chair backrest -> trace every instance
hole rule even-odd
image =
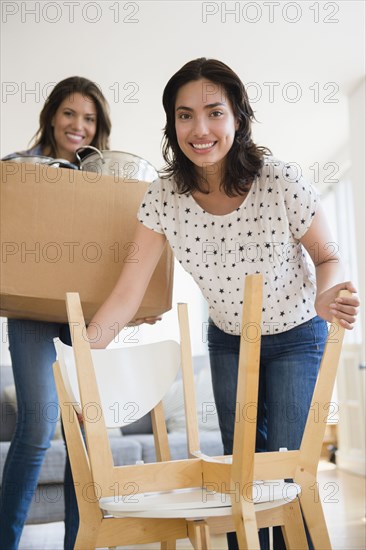
[[[179,304],[178,308],[181,342],[167,341],[141,346],[115,349],[91,350],[89,342],[85,337],[86,331],[79,295],[75,293],[67,293],[66,302],[73,346],[66,346],[58,340],[55,341],[63,384],[76,411],[82,410],[91,471],[94,479],[102,487],[110,487],[115,470],[106,427],[123,426],[151,411],[157,460],[170,461],[170,453],[162,403],[162,399],[174,380],[181,364],[186,409],[188,418],[187,424],[190,428],[187,438],[189,452],[199,449],[194,381],[189,334],[187,304]]]
[[[256,453],[254,467],[254,479],[269,479],[292,478],[303,486],[305,475],[310,474],[315,477],[318,466],[330,407],[345,330],[340,324],[337,318],[333,318],[329,331],[317,378],[300,448],[292,451],[282,452]],[[339,294],[340,298],[351,295],[348,291],[343,290]]]
[[[256,421],[259,379],[261,332],[261,326],[263,295],[263,279],[261,275],[246,277],[244,292],[244,303],[242,319],[238,374],[235,425],[233,448],[233,473],[239,478],[244,479],[253,478],[254,458],[256,434]]]
[[[340,324],[337,318],[333,318],[329,331],[313,394],[312,401],[307,420],[300,448],[301,464],[306,464],[306,468],[315,475],[321,455],[322,446],[329,413],[332,405],[331,401],[339,363],[343,342],[345,332],[345,328]],[[341,290],[338,297],[345,297],[350,296],[350,292],[346,290]]]
[[[261,329],[263,294],[263,276],[258,274],[246,277],[244,291],[244,302],[241,328],[235,422],[232,464],[230,475],[230,488],[234,522],[239,544],[246,548],[259,548],[259,544],[254,506],[251,498],[254,476],[254,465],[256,434],[259,376],[260,364]],[[242,497],[249,486],[249,499],[237,498],[238,490]],[[246,524],[246,529],[244,529],[244,517]]]
[[[109,413],[107,403],[97,409],[98,421],[93,422],[87,416],[85,426],[88,450],[87,455],[75,418],[65,426],[65,431],[71,444],[70,455],[74,478],[76,473],[78,501],[81,508],[86,508],[85,499],[78,480],[82,482],[82,488],[91,486],[98,488],[98,497],[115,496],[116,486],[120,495],[131,495],[131,479],[139,492],[162,491],[179,488],[202,487],[202,491],[214,480],[220,481],[219,491],[222,487],[222,475],[210,477],[208,482],[203,479],[206,461],[196,457],[199,445],[193,372],[190,344],[187,308],[185,304],[178,304],[178,311],[181,340],[180,349],[185,403],[188,446],[192,459],[164,462],[164,464],[154,464],[114,467],[109,445],[104,419]],[[73,351],[75,355],[75,365],[70,349],[56,342],[59,349],[59,358],[54,367],[56,382],[64,415],[69,413],[64,400],[80,400],[75,387],[80,387],[80,398],[84,414],[86,407],[101,403],[99,393],[103,394],[104,378],[109,378],[104,360],[98,365],[99,350],[94,352],[85,338],[85,326],[79,298],[77,294],[70,294],[66,297],[70,325],[72,329]],[[241,403],[257,403],[260,339],[260,319],[262,307],[262,275],[246,277],[244,300],[240,359],[241,371],[238,389]],[[234,443],[235,451],[234,463],[230,477],[234,490],[239,482],[246,486],[253,480],[253,461],[255,441],[255,423],[248,424],[244,416],[240,432]],[[249,547],[259,547],[253,503],[244,501],[245,515],[251,519],[251,540],[256,542]],[[238,532],[242,531],[241,503],[234,497],[233,505]],[[112,382],[117,388],[118,395],[112,394],[111,400],[113,409],[115,399],[120,403],[123,380],[118,382],[115,374]],[[133,364],[129,370],[129,376],[135,381],[131,383],[131,391],[135,391],[136,382],[139,370]],[[153,384],[158,376],[159,359],[149,368],[154,371]],[[157,405],[158,413],[153,416],[153,425],[161,422],[161,408]],[[74,371],[76,366],[78,381],[70,379],[69,370]],[[111,368],[111,372],[125,368],[118,359],[115,369]],[[143,375],[142,384],[150,385],[150,381]],[[66,396],[64,380],[68,380],[68,392]],[[100,355],[107,356],[111,350],[103,350]],[[124,392],[131,401],[130,389]],[[155,400],[160,396],[162,385],[159,381],[159,394]],[[228,492],[233,493],[229,483],[227,487]],[[95,516],[98,519],[98,510],[94,510]],[[134,355],[132,362],[138,360]]]
[[[122,427],[136,421],[149,412],[162,400],[175,379],[180,367],[180,345],[174,341],[164,341],[151,344],[135,346],[130,348],[100,349],[91,350],[91,356],[95,372],[98,390],[105,423],[107,428]],[[78,412],[82,412],[81,407],[81,400],[73,347],[63,344],[57,337],[54,341],[65,384]],[[88,417],[88,409],[92,415],[101,414],[93,404],[85,403],[83,413],[84,417]]]

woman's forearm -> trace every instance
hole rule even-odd
[[[105,348],[115,337],[133,318],[139,308],[140,302],[139,298],[135,292],[126,292],[122,294],[112,291],[112,292],[94,316],[90,322],[87,329],[87,334],[91,347],[95,349],[100,348]]]
[[[336,285],[344,281],[344,268],[340,258],[336,256],[333,260],[324,262],[315,266],[316,274],[317,296],[323,292]]]
[[[105,348],[113,339],[134,317],[141,303],[151,277],[162,253],[166,240],[164,235],[154,232],[139,223],[134,238],[134,242],[138,251],[137,262],[126,263],[116,284],[111,293],[96,313],[89,324],[87,334],[92,348]]]
[[[332,321],[335,316],[346,329],[352,329],[356,320],[358,310],[359,302],[356,289],[352,282],[344,280],[344,269],[339,254],[334,248],[334,239],[328,226],[326,216],[320,205],[309,229],[301,239],[301,242],[311,257],[315,266],[316,272],[317,291],[315,303],[315,308],[318,315],[327,321]],[[339,292],[344,289],[349,290],[350,296],[339,298]]]
[[[342,326],[348,329],[352,329],[356,320],[359,304],[359,300],[356,289],[352,282],[344,280],[341,262],[332,262],[325,262],[316,266],[317,288],[317,293],[315,303],[315,308],[318,315],[329,322],[336,318],[338,319]],[[339,297],[340,290],[347,290],[351,293],[346,297]]]

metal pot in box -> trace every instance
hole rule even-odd
[[[76,158],[78,159],[81,170],[86,171],[97,172],[103,175],[111,175],[117,178],[130,181],[139,180],[150,182],[154,181],[158,176],[156,169],[146,160],[136,155],[121,151],[104,150],[102,151],[92,146],[84,146],[76,151]],[[90,149],[92,152],[88,154],[82,154],[82,151]]]
[[[38,164],[36,163],[44,164],[50,166],[56,167],[73,169],[78,170],[78,166],[64,159],[55,159],[51,157],[39,155],[25,155],[19,154],[7,160],[8,162],[25,163]]]

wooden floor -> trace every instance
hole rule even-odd
[[[352,475],[338,470],[334,465],[324,462],[321,466],[319,474],[319,487],[322,496],[323,504],[333,548],[335,550],[364,550],[366,546],[365,497],[365,488],[366,482],[365,478]],[[63,550],[63,523],[55,523],[51,524],[26,526],[20,543],[19,550]],[[226,537],[213,537],[212,544],[213,550],[227,550]],[[128,550],[138,548],[146,550],[160,549],[160,545],[149,545],[128,547]],[[183,550],[192,548],[188,540],[178,542],[178,549]]]

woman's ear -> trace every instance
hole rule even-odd
[[[235,130],[238,131],[240,124],[240,123],[239,119],[236,119],[235,126]]]

